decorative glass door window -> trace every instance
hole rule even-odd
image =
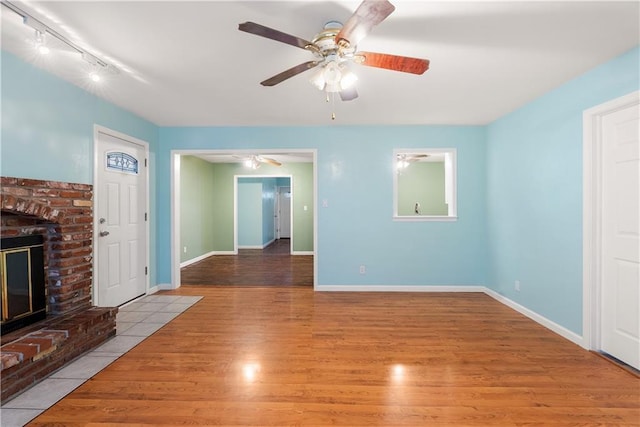
[[[108,152],[106,155],[106,169],[109,170],[116,171],[133,174],[138,174],[138,160],[132,156],[126,153],[120,152]]]

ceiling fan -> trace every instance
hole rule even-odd
[[[232,156],[242,160],[246,166],[252,169],[259,169],[260,165],[264,163],[279,167],[283,164],[272,158],[267,157],[260,155],[252,155],[247,157],[237,156]]]
[[[312,68],[320,67],[317,73],[312,76],[311,81],[318,89],[331,93],[339,93],[342,100],[347,101],[357,98],[358,94],[353,85],[358,78],[348,69],[347,64],[351,62],[367,66],[421,75],[429,68],[429,60],[425,59],[362,51],[357,51],[357,44],[378,24],[388,17],[396,9],[388,0],[364,0],[344,25],[336,21],[331,21],[326,24],[323,30],[310,41],[252,22],[239,23],[239,30],[267,38],[310,51],[314,54],[315,59],[297,65],[261,82],[262,86],[273,86]]]
[[[420,154],[404,153],[400,153],[402,154],[397,154],[396,158],[397,162],[397,169],[403,169],[409,166],[410,162],[411,163],[417,162],[430,156],[427,154]]]

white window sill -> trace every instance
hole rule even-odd
[[[417,215],[413,216],[393,216],[393,221],[408,222],[452,222],[457,221],[458,217],[456,216],[446,216],[442,215],[442,216],[435,215],[431,216],[425,215]]]

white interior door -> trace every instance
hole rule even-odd
[[[279,187],[278,196],[278,210],[279,208],[278,216],[279,220],[278,229],[279,229],[278,238],[291,238],[291,192],[290,187]]]
[[[602,273],[601,281],[602,297],[601,325],[601,350],[634,367],[640,369],[640,213],[640,148],[639,144],[640,114],[638,104],[610,113],[602,118],[602,249],[601,257]]]
[[[96,150],[96,164],[97,172],[95,217],[97,222],[96,251],[97,275],[96,280],[98,306],[118,306],[146,293],[147,253],[146,201],[147,197],[145,146],[98,131],[97,135]]]

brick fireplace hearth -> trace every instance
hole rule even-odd
[[[46,285],[47,293],[47,319],[2,336],[0,376],[2,376],[2,403],[16,394],[28,388],[83,353],[96,347],[115,334],[115,318],[118,308],[98,308],[92,306],[93,274],[92,270],[93,242],[93,194],[92,185],[7,177],[0,177],[1,210],[0,229],[3,237],[8,237],[38,234],[44,236]]]

